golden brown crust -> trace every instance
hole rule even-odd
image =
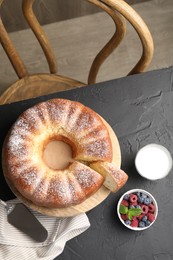
[[[103,185],[109,189],[113,192],[116,192],[124,186],[128,179],[128,175],[122,170],[118,167],[117,167],[115,163],[103,162],[94,162],[89,165],[91,168],[99,173],[104,177],[104,181]]]
[[[3,163],[7,178],[11,181],[17,190],[25,197],[37,205],[49,207],[65,207],[78,204],[90,196],[99,189],[104,180],[102,176],[87,166],[77,161],[71,165],[65,171],[58,171],[50,169],[43,161],[43,152],[47,143],[52,140],[63,140],[72,146],[73,154],[75,160],[88,162],[99,161],[112,161],[112,145],[108,131],[101,119],[94,111],[78,102],[62,99],[53,99],[46,102],[42,102],[27,110],[19,117],[11,129],[4,144],[3,151]],[[89,184],[88,187],[84,181],[84,180]],[[78,168],[81,171],[78,173]],[[83,182],[81,177],[83,175]]]

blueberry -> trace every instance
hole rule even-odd
[[[145,193],[141,193],[141,195],[144,199],[148,197],[147,196]]]
[[[148,197],[145,198],[143,203],[146,205],[149,205],[151,203],[151,199]]]
[[[153,202],[151,198],[149,197],[147,198],[150,200],[150,204]]]
[[[150,202],[153,203],[152,197],[151,199],[150,197]]]
[[[142,219],[142,221],[146,223],[147,219],[147,216],[144,216]]]
[[[128,194],[124,195],[123,199],[128,201],[130,196],[131,195]]]
[[[141,196],[138,197],[138,202],[141,203],[145,202],[144,201],[144,198]]]
[[[148,219],[146,222],[146,226],[149,226],[151,223]]]
[[[131,221],[129,220],[125,220],[125,224],[127,225],[131,225]]]
[[[136,205],[136,208],[141,209],[141,206],[140,205]]]
[[[137,196],[138,198],[140,196],[140,192],[135,192],[135,193]]]
[[[145,222],[141,221],[139,223],[139,227],[144,228],[145,226]]]
[[[131,209],[135,208],[135,206],[131,204],[129,207]]]

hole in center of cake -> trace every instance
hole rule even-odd
[[[66,143],[62,141],[52,140],[46,146],[43,153],[43,158],[48,167],[55,170],[62,170],[68,167],[69,165],[72,161],[72,151],[71,146]]]

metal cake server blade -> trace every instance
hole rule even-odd
[[[10,224],[14,226],[18,229],[32,238],[36,241],[39,242],[43,242],[47,239],[48,235],[48,233],[46,229],[44,227],[38,220],[29,210],[25,205],[21,203],[15,204],[8,204],[5,202],[1,200],[0,199],[0,203],[4,205],[7,211],[7,219]]]

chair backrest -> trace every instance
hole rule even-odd
[[[142,73],[147,68],[151,61],[153,54],[153,41],[148,28],[142,18],[138,15],[134,9],[122,0],[89,0],[87,1],[99,7],[111,16],[116,28],[115,32],[110,40],[96,56],[92,64],[89,72],[87,84],[92,84],[96,82],[96,79],[99,69],[108,56],[114,51],[121,42],[126,32],[126,20],[129,21],[136,31],[140,39],[143,49],[141,58],[128,74]],[[22,8],[24,16],[39,42],[48,63],[50,72],[47,76],[52,82],[56,81],[57,85],[55,90],[50,90],[50,92],[55,91],[62,90],[85,85],[85,84],[69,78],[60,76],[58,75],[57,62],[50,43],[43,29],[39,23],[33,11],[33,4],[36,0],[22,0]],[[1,19],[0,20],[0,41],[5,51],[19,78],[19,81],[10,87],[0,98],[0,104],[9,102],[49,93],[49,90],[38,93],[34,91],[34,85],[32,89],[27,89],[20,95],[18,92],[15,96],[14,92],[23,87],[25,81],[25,88],[27,79],[30,85],[36,75],[30,75],[23,61],[11,40],[9,35],[6,30]],[[0,8],[2,4],[4,0],[0,0]],[[58,85],[58,81],[60,80],[62,87]],[[28,91],[35,93],[32,94],[27,94]],[[44,77],[40,80],[44,81]],[[49,89],[49,85],[45,87]],[[49,76],[52,76],[51,80]]]

